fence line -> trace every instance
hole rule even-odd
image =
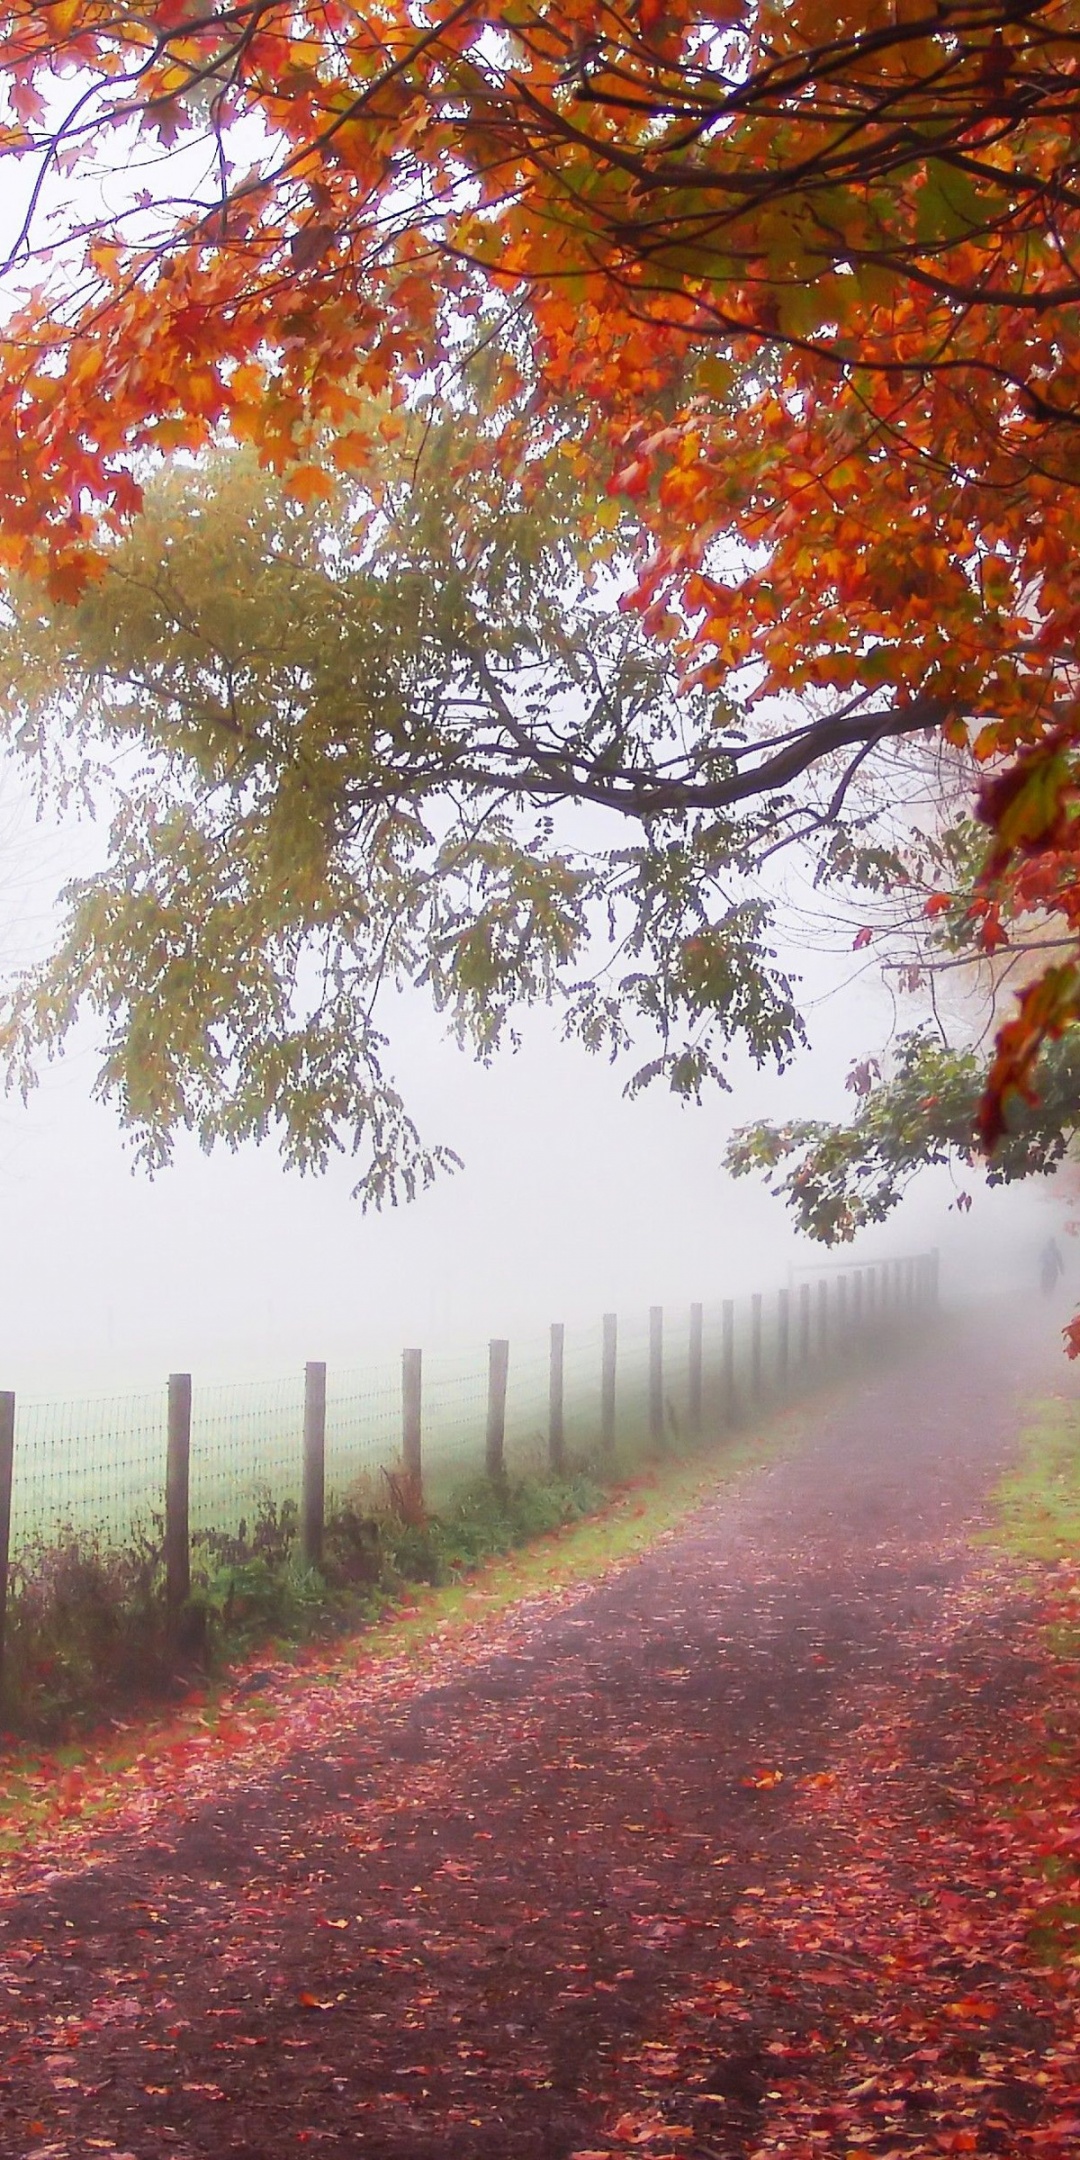
[[[13,1562],[83,1531],[114,1546],[157,1522],[163,1536],[167,1609],[177,1619],[190,1599],[192,1536],[236,1526],[261,1490],[296,1504],[302,1559],[315,1568],[321,1561],[328,1498],[368,1480],[368,1499],[417,1508],[471,1473],[499,1483],[527,1469],[561,1475],[574,1462],[597,1457],[601,1464],[734,1427],[751,1409],[786,1400],[938,1303],[938,1255],[934,1252],[816,1273],[816,1296],[808,1280],[747,1300],[741,1329],[736,1301],[690,1305],[685,1324],[661,1306],[650,1307],[644,1331],[605,1313],[600,1329],[570,1335],[562,1323],[552,1323],[543,1350],[524,1356],[502,1337],[488,1345],[486,1381],[474,1361],[425,1359],[419,1347],[404,1350],[398,1372],[329,1374],[324,1362],[308,1362],[302,1381],[195,1389],[189,1373],[172,1374],[164,1393],[19,1408],[13,1394],[0,1392],[0,1681],[9,1577]]]

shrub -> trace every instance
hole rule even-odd
[[[193,1532],[193,1605],[201,1606],[206,1616],[204,1657],[212,1664],[275,1634],[299,1637],[309,1632],[325,1601],[325,1586],[316,1571],[304,1567],[299,1554],[299,1510],[294,1499],[277,1500],[268,1486],[257,1490],[253,1518],[241,1520],[235,1533],[204,1529]]]
[[[301,1559],[299,1510],[293,1500],[278,1501],[268,1487],[256,1493],[252,1513],[229,1532],[203,1528],[192,1534],[192,1598],[169,1632],[166,1621],[163,1525],[157,1516],[116,1549],[98,1532],[66,1528],[54,1543],[25,1547],[11,1570],[8,1630],[9,1711],[23,1728],[52,1735],[81,1718],[175,1684],[195,1666],[213,1669],[277,1636],[293,1641],[367,1620],[408,1583],[438,1584],[595,1510],[605,1497],[602,1485],[583,1473],[558,1480],[525,1478],[495,1486],[483,1479],[458,1488],[440,1511],[427,1514],[409,1481],[387,1477],[391,1508],[377,1511],[365,1480],[328,1508],[322,1569],[308,1569]]]
[[[330,1587],[338,1590],[371,1589],[379,1583],[383,1565],[381,1525],[375,1515],[363,1506],[361,1496],[354,1496],[331,1505],[324,1529],[323,1573]]]
[[[537,1536],[548,1534],[594,1511],[604,1500],[604,1488],[585,1472],[561,1479],[523,1478],[497,1486],[483,1478],[458,1488],[442,1512],[431,1519],[446,1574],[464,1573],[487,1558],[503,1554]]]
[[[100,1531],[66,1527],[52,1545],[40,1539],[22,1548],[10,1569],[6,1654],[7,1689],[12,1705],[31,1704],[35,1720],[50,1730],[62,1725],[87,1705],[120,1700],[160,1686],[167,1671],[162,1533],[156,1517],[150,1530],[136,1530],[125,1547],[115,1548]]]

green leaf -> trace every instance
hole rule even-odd
[[[1001,198],[989,202],[970,176],[949,164],[938,161],[930,165],[916,199],[916,236],[921,243],[930,245],[961,240],[982,229],[1001,215]]]

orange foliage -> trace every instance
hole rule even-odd
[[[437,0],[422,15],[406,0],[172,0],[130,11],[109,0],[18,0],[0,10],[0,154],[18,165],[18,199],[38,180],[9,269],[31,291],[5,316],[0,400],[0,567],[45,570],[55,593],[72,598],[93,572],[101,535],[135,508],[142,459],[232,434],[293,475],[301,499],[322,487],[309,452],[319,427],[346,421],[358,386],[407,388],[453,362],[470,319],[529,356],[505,369],[503,456],[588,456],[641,518],[640,604],[706,683],[862,715],[867,742],[925,725],[1012,767],[984,787],[981,807],[995,834],[987,873],[1080,927],[1077,876],[1061,874],[1075,812],[1080,555],[1075,546],[1075,475],[1080,466],[1080,206],[1071,177],[1080,104],[1080,0],[922,10],[796,0],[733,0],[725,6]],[[1010,1094],[1028,1092],[1039,1044],[1078,1016],[1077,976],[1070,966],[1029,987],[1000,1041],[982,1131],[992,1146]],[[97,215],[97,175],[111,167],[130,175],[120,209]]]

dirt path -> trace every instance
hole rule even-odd
[[[991,1582],[965,1535],[1010,1447],[1032,1359],[985,1335],[858,1384],[796,1455],[719,1494],[676,1533],[596,1589],[533,1602],[434,1653],[422,1670],[366,1670],[298,1697],[291,1723],[260,1735],[238,1721],[234,1755],[178,1762],[174,1787],[133,1794],[130,1819],[83,1840],[78,1868],[28,1876],[5,1896],[0,1939],[0,2004],[8,2029],[0,2091],[0,2147],[15,2160],[123,2153],[139,2160],[281,2160],[305,2145],[396,2160],[537,2160],[612,2151],[732,2156],[772,2149],[783,2059],[817,2051],[819,2093],[837,2078],[837,2018],[872,2023],[881,1949],[821,1922],[821,1956],[791,1949],[774,1893],[802,1918],[841,1896],[853,1848],[832,1781],[861,1763],[883,1705],[907,1705],[907,1761],[920,1762],[939,1812],[975,1692],[1005,1737],[1030,1669],[1017,1593]],[[1019,2151],[1040,2105],[1033,2085],[979,2150]],[[808,2122],[800,2151],[849,2152],[840,2118]],[[926,2151],[909,2108],[897,2150]],[[1015,1990],[1014,2018],[1039,2016]]]

